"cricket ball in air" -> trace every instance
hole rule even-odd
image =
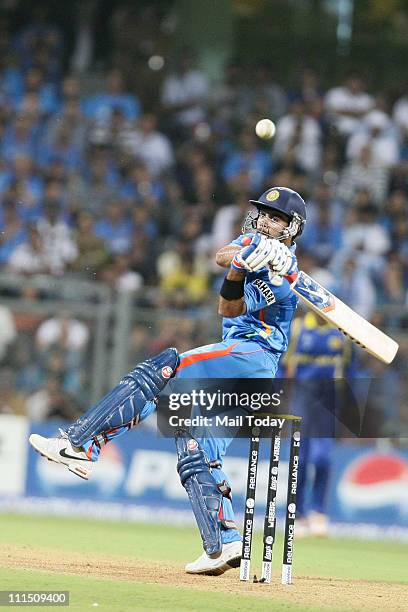
[[[257,136],[262,139],[270,139],[274,136],[276,131],[276,127],[274,123],[269,119],[262,119],[257,122],[255,129]]]

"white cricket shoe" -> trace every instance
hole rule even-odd
[[[211,558],[204,552],[199,558],[185,566],[185,571],[190,574],[202,574],[215,576],[220,575],[230,569],[239,567],[242,553],[242,541],[236,541],[227,544],[223,544],[221,555],[215,559]]]
[[[309,516],[309,529],[312,536],[324,538],[329,536],[329,523],[328,516],[325,514],[317,512],[311,512]]]
[[[86,480],[90,478],[92,470],[92,462],[87,456],[83,449],[72,446],[66,433],[60,428],[60,436],[53,438],[47,438],[37,434],[30,435],[29,442],[37,452],[51,461],[62,464],[67,466],[69,470],[78,476]]]
[[[310,531],[308,519],[303,517],[301,518],[296,519],[295,526],[296,539],[301,539],[310,536]]]

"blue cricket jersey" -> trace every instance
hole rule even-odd
[[[304,380],[327,378],[325,379],[342,378],[355,375],[355,362],[351,344],[340,331],[328,325],[319,325],[317,321],[317,315],[309,311],[303,319],[297,319],[293,326],[290,347],[284,358],[284,364],[286,368],[286,376]]]
[[[266,349],[275,353],[283,353],[288,349],[290,328],[298,302],[296,295],[292,292],[288,280],[284,279],[281,286],[276,286],[271,283],[267,269],[263,268],[259,272],[248,273],[245,280],[244,295],[247,310],[245,314],[234,318],[228,317],[223,317],[223,340],[238,338],[243,339],[250,339]],[[239,236],[236,240],[232,241],[231,245],[245,246],[245,242],[252,236],[247,234]]]

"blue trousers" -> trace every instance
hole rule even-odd
[[[179,378],[201,379],[206,378],[275,378],[280,355],[267,351],[254,341],[248,340],[234,339],[195,348],[180,355],[180,363],[175,376]],[[229,481],[227,475],[222,469],[224,456],[233,438],[215,438],[210,435],[203,437],[198,437],[198,441],[205,452],[209,461],[217,461],[220,467],[212,471],[217,482]],[[224,497],[222,507],[223,519],[228,523],[234,523],[234,514],[230,498]],[[239,532],[235,529],[225,529],[222,533],[223,543],[229,542],[241,539]],[[98,457],[100,449],[91,440],[84,445],[90,457],[95,461]],[[147,402],[140,414],[140,421],[146,419],[156,408],[155,401]],[[107,432],[106,437],[110,440],[130,430],[128,426],[124,426],[111,433]]]
[[[326,514],[326,497],[329,483],[332,451],[334,440],[331,438],[311,438],[304,436],[300,448],[300,454],[298,478],[297,499],[297,512],[299,517],[304,517],[311,511],[322,513]],[[308,491],[308,482],[307,473],[310,466],[314,467],[314,475],[310,490],[310,496],[307,495]]]

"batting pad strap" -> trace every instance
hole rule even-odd
[[[94,437],[94,440],[99,447],[100,448],[108,443],[108,439],[106,435],[102,433],[103,434],[99,434]]]
[[[238,530],[237,526],[234,520],[225,518],[224,509],[222,505],[221,506],[219,514],[219,518],[221,525],[224,530],[233,529],[234,529]]]
[[[174,348],[168,348],[160,354],[137,365],[136,368],[123,377],[119,384],[67,429],[69,439],[73,446],[80,447],[91,439],[112,429],[135,423],[147,402],[155,399],[164,388],[169,380],[174,374],[179,363],[178,351]]]
[[[175,441],[179,461],[177,467],[183,487],[186,489],[195,518],[202,538],[204,549],[208,556],[218,557],[222,550],[220,513],[222,501],[222,495],[212,474],[204,453],[197,442],[185,429],[176,431]]]
[[[221,493],[223,497],[225,497],[230,500],[232,499],[231,494],[231,488],[226,480],[223,480],[222,482],[217,485],[219,490]]]

